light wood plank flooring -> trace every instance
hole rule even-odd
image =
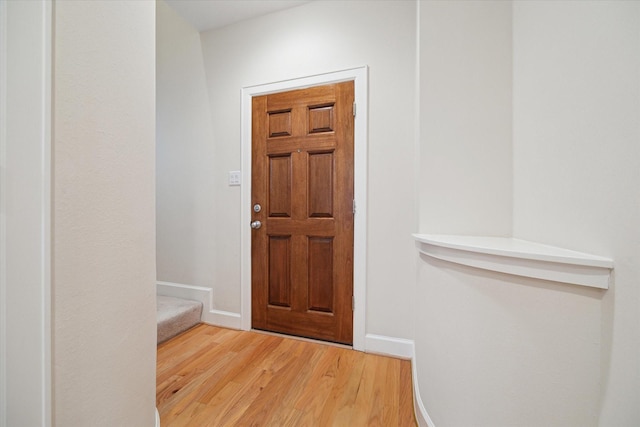
[[[410,361],[362,353],[339,347],[260,333],[230,330],[201,324],[158,347],[157,370],[157,405],[161,418],[161,427],[240,426],[416,426],[413,408]]]

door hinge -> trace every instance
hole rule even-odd
[[[355,311],[355,298],[352,294],[352,311]]]
[[[353,213],[355,216],[356,212],[356,201],[357,200],[353,199]]]
[[[353,106],[353,116],[356,117],[356,104],[354,101]]]

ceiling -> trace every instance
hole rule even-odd
[[[198,30],[201,31],[223,27],[244,20],[272,13],[281,10],[295,7],[309,2],[311,0],[165,0],[167,4]]]

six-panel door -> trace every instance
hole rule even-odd
[[[268,95],[252,98],[252,204],[261,204],[262,210],[252,213],[252,219],[261,221],[262,227],[252,230],[252,327],[256,328],[348,344],[352,344],[353,326],[352,300],[353,290],[353,122],[354,85],[352,81]]]

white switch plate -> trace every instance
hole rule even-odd
[[[240,186],[241,184],[241,172],[239,171],[229,171],[228,184],[230,186]]]

